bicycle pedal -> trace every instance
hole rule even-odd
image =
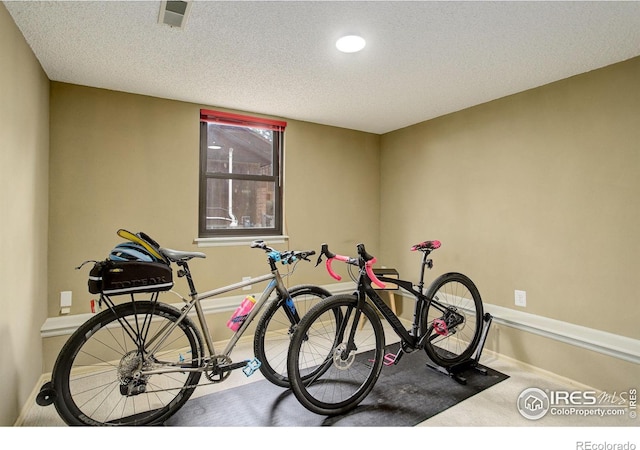
[[[389,366],[394,365],[398,363],[403,353],[402,350],[399,350],[398,354],[388,353],[383,356],[383,363],[385,366]],[[370,363],[374,363],[375,361],[374,359],[370,359],[368,360]]]
[[[387,366],[390,366],[395,364],[397,355],[391,353],[387,353],[389,354],[384,355],[384,360],[383,364]]]
[[[434,331],[438,334],[444,336],[446,336],[449,332],[448,328],[444,320],[440,319],[434,319],[433,324]]]
[[[255,371],[259,369],[261,365],[261,362],[256,358],[251,359],[253,360],[248,360],[246,365],[242,370],[244,374],[248,377],[254,373],[255,373]]]

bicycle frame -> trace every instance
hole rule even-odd
[[[242,325],[233,335],[226,346],[222,354],[228,356],[253,320],[262,311],[274,290],[281,294],[285,299],[288,295],[288,291],[284,285],[282,278],[278,270],[274,268],[271,273],[260,276],[224,287],[198,294],[191,300],[187,306],[187,313],[194,307],[195,307],[198,318],[209,352],[209,356],[215,355],[214,345],[205,318],[200,301],[206,299],[244,287],[263,282],[270,281],[246,319]],[[291,309],[285,308],[286,313],[291,313]]]
[[[411,332],[405,328],[398,317],[382,299],[367,280],[359,289],[359,298],[363,298],[368,297],[382,315],[388,322],[396,334],[407,344],[412,348],[416,348],[418,338],[417,334],[421,315],[419,313],[424,306],[424,302],[428,299],[417,291],[413,289],[412,283],[408,281],[395,279],[388,279],[384,277],[379,277],[379,280],[385,282],[392,282],[411,292],[416,298],[416,302],[413,322]]]
[[[406,346],[412,350],[423,348],[425,339],[429,337],[434,325],[429,325],[424,334],[420,335],[419,333],[422,328],[421,322],[424,309],[433,304],[440,310],[444,312],[446,308],[442,307],[436,300],[426,297],[423,292],[424,286],[424,274],[425,268],[432,268],[432,260],[428,259],[428,253],[423,255],[421,266],[420,279],[416,290],[412,281],[382,277],[384,276],[377,277],[379,281],[396,284],[411,294],[415,299],[414,317],[411,329],[407,330],[398,317],[384,301],[372,286],[371,280],[366,276],[366,272],[361,268],[358,284],[358,299],[359,297],[358,310],[362,307],[361,303],[368,297],[400,338],[403,344],[403,348]],[[358,324],[354,323],[354,329]]]
[[[276,266],[275,260],[269,259],[271,267],[271,273],[255,277],[236,283],[201,293],[197,293],[187,262],[182,260],[177,263],[182,269],[180,276],[186,277],[190,290],[191,300],[187,301],[184,297],[180,296],[187,304],[182,308],[179,319],[158,331],[147,343],[151,342],[154,346],[150,349],[145,349],[145,354],[153,355],[171,333],[194,308],[208,351],[208,359],[218,356],[229,356],[237,343],[252,322],[259,314],[267,304],[273,292],[277,291],[284,299],[289,298],[288,291]],[[242,325],[232,336],[221,355],[216,354],[211,333],[200,301],[241,288],[266,281],[270,281],[267,286]],[[142,376],[155,374],[175,372],[193,372],[202,371],[207,367],[200,363],[198,367],[177,367],[139,371]],[[298,319],[294,304],[287,304],[285,311],[288,317]],[[246,361],[238,364],[243,367]],[[273,302],[278,297],[274,297]],[[203,356],[203,360],[207,359]]]

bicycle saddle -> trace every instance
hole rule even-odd
[[[441,242],[437,240],[434,240],[430,241],[425,241],[415,245],[411,247],[411,251],[415,251],[419,250],[423,251],[426,250],[430,250],[428,251],[434,250],[440,247],[441,246]]]
[[[165,248],[159,248],[160,252],[168,259],[173,262],[182,261],[187,261],[193,258],[206,258],[206,254],[199,252],[191,252],[181,251]]]

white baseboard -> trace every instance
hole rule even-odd
[[[549,318],[495,305],[484,303],[485,312],[492,314],[495,323],[538,335],[561,342],[598,352],[606,355],[640,365],[640,340]],[[43,338],[70,334],[93,314],[80,314],[76,315],[47,318],[41,329],[41,334]],[[240,303],[244,295],[238,295],[206,300],[202,303],[205,314],[212,314],[231,311]],[[350,282],[322,286],[334,294],[349,293],[354,290],[354,284]],[[408,294],[397,291],[395,293],[413,299]]]
[[[491,314],[495,323],[548,338],[582,348],[588,349],[593,351],[636,364],[640,364],[640,340],[574,324],[482,302],[485,312]],[[403,291],[395,291],[396,295],[401,295],[413,301],[413,296]]]
[[[590,350],[640,365],[640,340],[574,324],[499,306],[484,303],[485,311],[490,313],[496,323],[517,329]]]
[[[42,326],[40,332],[42,338],[70,335],[82,324],[95,314],[86,312],[85,314],[79,314],[55,317],[48,318]],[[202,301],[203,310],[206,315],[232,311],[238,306],[245,296],[252,293],[246,293],[246,294],[231,296],[213,298]],[[355,285],[352,281],[321,286],[333,294],[349,293],[353,292]],[[180,308],[184,303],[180,300],[180,296],[176,294],[176,302],[171,303]]]

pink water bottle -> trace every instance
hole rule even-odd
[[[227,327],[233,331],[237,331],[245,321],[255,304],[256,300],[253,296],[247,296],[237,308],[232,316],[227,323]]]

